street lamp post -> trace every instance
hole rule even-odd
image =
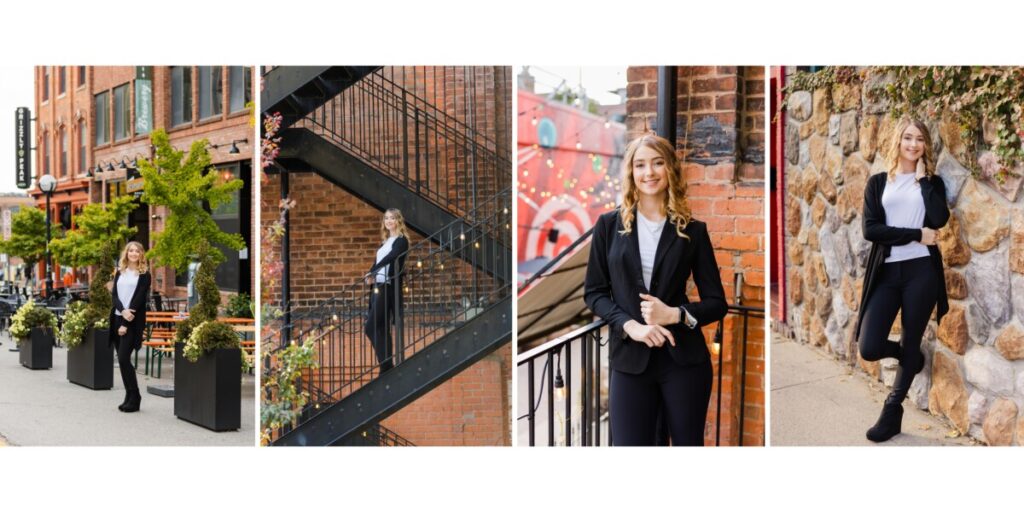
[[[52,194],[56,188],[57,182],[53,176],[46,174],[39,178],[38,186],[45,195],[46,199],[46,236],[45,259],[45,266],[46,278],[45,282],[46,290],[46,299],[50,300],[52,295],[53,281],[51,271],[51,258],[49,245],[51,236],[51,216],[50,201]]]

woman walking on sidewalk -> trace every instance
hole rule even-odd
[[[146,309],[150,290],[151,280],[143,246],[138,242],[132,241],[127,244],[120,257],[113,279],[112,287],[113,295],[113,305],[110,315],[110,342],[116,347],[121,377],[126,393],[124,401],[118,408],[124,412],[134,412],[140,409],[141,397],[135,372],[131,359],[131,354],[140,348],[143,340],[146,323]]]
[[[368,316],[365,326],[365,333],[370,340],[382,373],[391,369],[395,364],[391,332],[391,325],[401,305],[402,297],[401,277],[408,248],[408,235],[402,214],[399,209],[391,208],[384,213],[381,228],[382,244],[377,252],[375,262],[364,277],[367,284],[372,286]]]
[[[941,255],[936,244],[937,230],[946,224],[950,215],[943,180],[935,174],[935,163],[929,131],[922,121],[905,117],[897,124],[888,154],[889,171],[869,177],[864,196],[863,219],[863,235],[872,245],[867,264],[855,336],[858,340],[861,357],[869,362],[888,357],[898,359],[899,365],[891,392],[886,399],[876,424],[866,432],[867,439],[882,443],[900,433],[903,413],[902,402],[907,395],[915,375],[923,369],[925,360],[921,347],[921,339],[933,310],[938,305],[937,322],[949,311]],[[899,342],[889,341],[888,336],[898,312],[901,312],[901,338]]]
[[[585,302],[593,313],[609,322],[610,414],[615,446],[655,446],[659,412],[663,417],[673,446],[702,445],[713,376],[710,356],[700,327],[722,319],[728,311],[719,271],[705,223],[692,219],[681,164],[670,141],[650,133],[632,141],[625,149],[623,203],[617,210],[602,215],[595,224],[585,282]],[[701,300],[689,303],[686,293],[686,282],[692,274]]]

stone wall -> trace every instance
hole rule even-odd
[[[985,149],[991,133],[969,134],[979,140],[977,155],[968,151],[957,123],[949,115],[925,120],[931,132],[938,173],[945,182],[952,218],[939,233],[939,246],[943,255],[950,310],[939,328],[933,319],[928,325],[922,345],[928,364],[915,380],[909,398],[916,406],[948,419],[959,431],[992,445],[1024,445],[1024,207],[1019,177],[1001,184],[990,178],[998,168],[993,155]],[[837,358],[864,371],[890,387],[895,377],[896,360],[861,361],[854,336],[865,266],[871,245],[862,236],[862,203],[867,177],[886,170],[885,154],[896,123],[884,101],[871,101],[866,91],[886,78],[869,74],[863,83],[792,93],[787,112],[780,117],[784,130],[785,166],[784,170],[787,321],[798,341],[822,347]],[[899,338],[898,318],[890,339]],[[968,169],[976,166],[982,170],[976,178]],[[1024,175],[1024,166],[1014,170]]]

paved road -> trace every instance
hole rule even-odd
[[[114,390],[96,391],[66,381],[66,350],[54,349],[54,367],[49,370],[28,370],[18,364],[18,354],[8,350],[15,345],[6,333],[0,336],[0,408],[0,447],[6,442],[13,446],[255,446],[255,403],[254,376],[243,376],[242,390],[241,429],[235,432],[213,432],[175,417],[173,413],[173,399],[154,396],[144,392],[140,411],[129,415],[116,409],[125,396],[118,371],[114,370]],[[161,380],[139,374],[140,387],[144,390],[150,384],[172,384],[173,370],[165,361]]]
[[[862,446],[875,444],[865,438],[865,432],[877,419],[888,389],[858,371],[854,371],[818,349],[785,339],[773,332],[771,348],[770,442],[772,446]],[[881,446],[912,446],[972,445],[969,437],[947,437],[954,429],[939,418],[918,409],[906,400],[901,433]]]

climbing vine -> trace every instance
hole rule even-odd
[[[858,68],[843,66],[829,66],[813,72],[798,71],[788,76],[779,112],[785,109],[793,92],[823,89],[829,94],[835,84],[861,84],[871,76],[884,77],[864,92],[870,101],[887,101],[892,117],[897,118],[906,115],[933,119],[948,114],[958,124],[966,154],[956,156],[977,178],[982,177],[982,167],[999,169],[989,174],[999,183],[1016,174],[1011,170],[1024,162],[1024,67],[960,66],[890,66]],[[976,158],[979,148],[983,143],[991,150],[997,161]]]
[[[966,164],[977,177],[980,171],[975,156],[980,142],[986,142],[998,160],[999,169],[992,177],[1001,183],[1013,173],[1009,171],[1024,161],[1024,119],[1021,114],[1024,107],[1024,67],[942,66],[914,67],[888,66],[873,68],[872,72],[888,75],[893,80],[867,93],[885,97],[892,106],[891,114],[895,117],[909,114],[921,117],[935,117],[949,112],[958,124],[969,153]],[[989,133],[985,134],[987,124]]]
[[[298,382],[304,371],[317,366],[314,348],[316,342],[310,339],[301,344],[292,343],[285,347],[272,346],[273,333],[282,327],[279,322],[284,310],[272,299],[271,291],[279,288],[283,265],[280,259],[280,242],[286,231],[287,213],[296,203],[288,197],[278,203],[278,217],[271,222],[266,222],[262,229],[261,246],[261,309],[262,341],[261,352],[264,356],[264,369],[262,382],[261,427],[261,444],[266,445],[271,443],[274,430],[294,424],[302,410],[308,402],[308,393],[300,389]],[[265,170],[273,165],[279,151],[280,138],[278,134],[283,116],[276,114],[266,115],[263,121],[263,135],[261,139],[262,171],[261,181],[264,185],[270,180]]]

